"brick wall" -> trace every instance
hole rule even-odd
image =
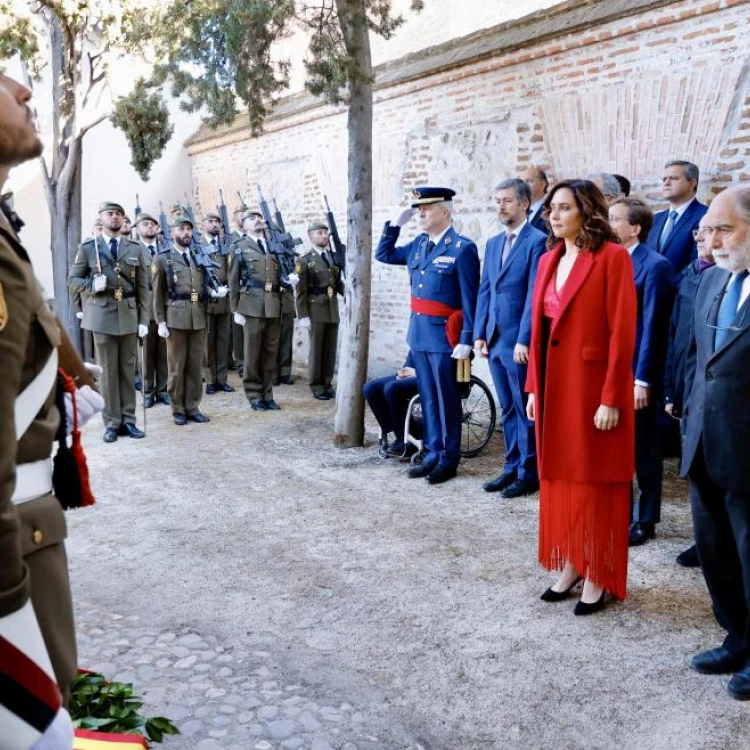
[[[374,240],[385,220],[394,217],[414,184],[446,184],[457,190],[455,224],[481,246],[499,229],[491,203],[494,183],[530,165],[544,166],[557,179],[603,170],[627,175],[637,192],[658,206],[661,166],[669,158],[687,158],[702,167],[699,197],[705,200],[728,185],[750,179],[749,0],[602,1],[570,3],[388,64],[378,71],[374,123]],[[302,93],[280,103],[261,138],[251,138],[242,118],[224,131],[200,131],[188,144],[197,204],[204,210],[217,202],[219,185],[234,197],[238,189],[250,201],[259,180],[268,195],[275,195],[291,229],[304,238],[307,221],[322,214],[322,195],[326,192],[343,232],[346,200],[346,111],[323,105]],[[403,360],[409,312],[406,270],[373,263],[370,373],[380,375]],[[306,358],[305,341],[298,335],[296,355],[299,364]]]

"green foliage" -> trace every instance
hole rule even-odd
[[[38,75],[44,63],[41,50],[41,38],[38,20],[31,11],[29,4],[20,0],[0,0],[0,60],[6,60],[18,54],[28,65],[33,76]]]
[[[131,149],[131,163],[142,179],[147,180],[153,163],[161,156],[173,133],[173,127],[170,122],[168,108],[157,91],[151,91],[142,77],[136,83],[132,92],[115,103],[111,120],[114,126],[124,131]]]
[[[133,684],[107,681],[101,674],[80,673],[73,682],[69,707],[69,711],[75,728],[87,729],[109,733],[136,734],[143,736],[156,743],[161,743],[165,735],[179,735],[179,729],[169,720],[163,717],[144,718],[138,711],[144,703],[133,693]]]

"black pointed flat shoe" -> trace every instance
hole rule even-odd
[[[582,580],[582,576],[578,576],[566,590],[558,592],[551,587],[546,590],[541,596],[540,599],[547,602],[558,602],[567,599],[571,593],[573,588]]]

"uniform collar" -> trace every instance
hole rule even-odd
[[[436,246],[440,244],[445,235],[451,230],[453,224],[449,224],[445,230],[435,237],[431,237],[428,235],[429,238]]]

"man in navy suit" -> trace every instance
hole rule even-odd
[[[669,209],[656,214],[648,241],[649,247],[664,256],[672,263],[675,274],[679,274],[696,256],[696,251],[693,231],[697,229],[700,220],[707,210],[707,206],[699,202],[696,197],[700,171],[696,165],[686,161],[672,161],[665,165],[662,181],[662,194],[669,203]]]
[[[505,450],[504,472],[501,476],[484,484],[484,489],[489,492],[502,491],[503,497],[513,498],[536,492],[539,486],[533,423],[526,416],[525,384],[531,334],[531,301],[539,258],[545,250],[546,235],[532,227],[527,220],[527,212],[532,196],[527,183],[520,179],[508,179],[497,184],[495,199],[498,217],[506,229],[488,241],[485,253],[484,266],[477,304],[474,345],[480,356],[488,358],[494,384],[501,405]]]
[[[549,186],[548,178],[544,170],[538,167],[531,167],[522,171],[519,176],[529,187],[531,194],[530,204],[528,210],[528,221],[531,226],[548,236],[550,230],[543,216],[543,205]]]
[[[659,417],[670,315],[673,303],[675,282],[672,266],[666,259],[642,243],[649,234],[653,218],[652,210],[637,198],[617,199],[609,208],[610,224],[619,241],[629,252],[632,260],[638,304],[638,313],[634,368],[636,475],[640,493],[630,530],[630,546],[639,545],[654,537],[656,523],[660,521],[663,470],[660,444]]]
[[[687,369],[692,385],[684,411],[685,424],[681,470],[689,478],[694,530],[701,566],[712,601],[714,616],[727,635],[722,645],[693,656],[690,667],[702,674],[734,673],[727,686],[728,693],[737,700],[750,700],[750,463],[747,450],[750,443],[750,251],[750,186],[743,184],[725,190],[713,200],[702,228],[717,265],[701,274],[696,295]]]
[[[410,477],[426,477],[431,484],[438,484],[455,477],[459,461],[462,424],[462,405],[458,385],[456,360],[468,360],[471,353],[480,268],[477,248],[472,240],[457,233],[452,225],[453,190],[448,188],[421,187],[413,189],[411,207],[403,211],[394,224],[386,223],[375,257],[382,263],[408,266],[411,289],[411,318],[407,337],[416,371],[425,427],[425,457],[420,465],[409,470]],[[412,218],[418,208],[420,227],[424,232],[405,245],[396,247],[401,228]]]

